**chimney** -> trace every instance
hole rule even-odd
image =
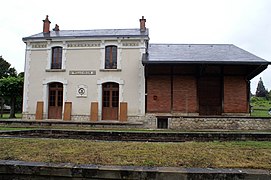
[[[46,19],[44,20],[43,21],[43,33],[49,33],[50,31],[50,23],[51,23],[48,18],[48,15],[46,15]]]
[[[146,30],[146,25],[145,27],[146,18],[145,20],[143,15],[142,18],[138,21],[140,21],[140,31],[142,31],[142,32]]]
[[[59,26],[56,24],[55,25],[55,29],[54,27],[53,31],[59,31]]]

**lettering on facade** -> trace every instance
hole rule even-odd
[[[73,71],[69,71],[69,75],[96,75],[96,71],[94,70],[71,70]]]

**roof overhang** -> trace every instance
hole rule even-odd
[[[269,65],[260,65],[257,67],[247,75],[247,79],[250,80],[252,79],[259,74],[265,70],[268,66]]]
[[[150,61],[146,60],[142,60],[143,65],[159,65],[159,64],[163,65],[168,64],[168,65],[172,65],[177,64],[175,65],[183,64],[187,65],[188,64],[205,64],[222,65],[267,65],[265,66],[271,65],[271,62],[265,61],[267,62],[263,62],[247,61],[214,61],[216,60],[210,61],[203,60],[201,61],[194,61],[176,60],[173,61],[157,60],[158,61],[154,60]]]
[[[200,66],[209,65],[226,66],[247,66],[248,68],[247,74],[245,74],[247,80],[250,80],[265,70],[268,66],[269,65],[271,65],[271,62],[267,61],[260,62],[250,61],[246,62],[226,61],[184,61],[181,60],[179,61],[173,60],[175,61],[160,61],[162,60],[156,61],[150,61],[142,60],[143,65],[148,67],[150,68],[156,66],[163,66],[167,65],[171,66],[178,65],[196,65]]]

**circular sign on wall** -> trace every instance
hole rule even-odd
[[[85,85],[78,85],[76,89],[76,96],[79,97],[87,97],[87,86]]]

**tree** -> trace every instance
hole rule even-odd
[[[21,72],[17,75],[20,77],[24,78],[24,72]]]
[[[16,68],[12,68],[10,63],[9,63],[2,58],[2,56],[0,56],[0,78],[11,76],[16,76],[17,74],[16,70],[14,69]]]
[[[261,78],[259,79],[261,80],[259,80],[256,92],[256,96],[259,97],[267,97],[268,93],[268,92],[265,88],[265,87]]]
[[[15,109],[16,101],[18,98],[22,98],[23,94],[23,77],[19,76],[8,76],[10,77],[5,77],[1,79],[0,80],[0,96],[4,97],[5,99],[9,100],[11,108],[9,118],[15,118]]]
[[[271,90],[270,90],[267,96],[268,100],[271,100]]]

